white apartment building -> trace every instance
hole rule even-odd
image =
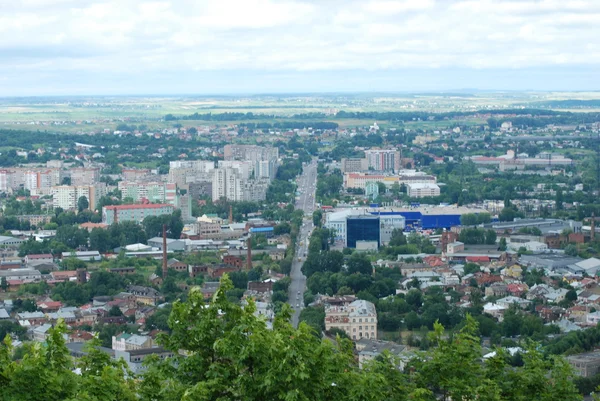
[[[409,197],[417,198],[435,196],[440,196],[440,188],[437,184],[431,183],[408,183],[406,185],[407,189],[407,193]]]
[[[219,161],[218,164],[219,169],[234,169],[238,171],[238,174],[241,179],[246,180],[250,179],[252,173],[254,169],[254,163],[248,161],[227,160],[223,161]]]
[[[107,193],[106,183],[98,183],[94,185],[79,185],[81,186],[70,185],[52,186],[53,206],[55,208],[59,207],[65,210],[77,209],[78,205],[78,201],[81,196],[86,197],[89,203],[90,209],[96,209],[100,199],[103,196]]]
[[[278,148],[274,147],[263,147],[255,145],[233,145],[229,144],[224,146],[224,156],[225,160],[245,160],[249,161],[268,160],[272,159],[277,160],[279,157]]]
[[[9,170],[3,169],[4,170],[0,170],[0,192],[5,192],[9,191],[9,189],[15,188],[14,184],[13,184],[15,180],[15,174],[14,172]]]
[[[374,304],[368,301],[362,300],[357,300],[346,306],[329,306],[325,308],[325,329],[328,331],[335,328],[345,331],[352,340],[359,340],[363,338],[372,339],[377,339],[377,312]]]
[[[213,161],[205,160],[195,160],[191,161],[185,160],[179,161],[170,161],[169,165],[170,169],[179,168],[191,169],[197,172],[202,173],[207,173],[215,169],[215,165]]]
[[[225,198],[232,201],[241,201],[241,183],[240,174],[237,169],[229,168],[219,168],[214,170],[212,186],[212,200],[216,201],[222,198]]]

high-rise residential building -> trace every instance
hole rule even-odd
[[[223,198],[233,201],[242,201],[241,180],[239,169],[229,168],[219,168],[214,170],[212,185],[212,196],[213,202]]]
[[[24,188],[34,192],[38,190],[42,190],[46,189],[49,190],[52,186],[59,185],[61,180],[61,171],[57,169],[49,169],[45,170],[28,170],[23,172]]]
[[[240,160],[249,161],[268,160],[272,159],[277,160],[279,157],[278,148],[274,147],[263,147],[255,145],[233,145],[229,144],[224,146],[224,156],[225,160]]]
[[[167,214],[172,214],[174,210],[174,206],[169,204],[133,204],[131,205],[118,205],[106,206],[102,208],[102,219],[103,223],[110,225],[116,222],[133,221],[140,223],[148,216],[159,216]]]
[[[100,167],[81,167],[79,168],[74,168],[70,169],[71,177],[71,185],[88,185],[96,183],[100,180]]]
[[[274,158],[269,160],[259,160],[255,162],[254,170],[254,174],[255,178],[260,179],[267,179],[271,180],[275,178],[277,167],[277,162]]]
[[[177,168],[181,168],[192,169],[198,172],[202,173],[207,173],[214,170],[215,166],[214,162],[209,160],[195,160],[191,161],[187,160],[183,160],[181,161],[171,161],[169,164],[170,169]]]
[[[212,172],[215,168],[215,165],[213,161],[203,160],[197,160],[193,161],[171,161],[168,177],[169,182],[177,184],[178,187],[185,188],[191,183],[196,182],[209,182],[212,178]]]
[[[54,209],[59,207],[65,210],[77,209],[78,205],[78,201],[81,196],[86,197],[88,201],[90,209],[94,210],[98,205],[100,198],[107,194],[107,188],[105,183],[97,183],[93,185],[64,185],[52,187],[53,205]]]
[[[249,161],[226,160],[224,161],[219,161],[218,165],[220,169],[224,169],[228,168],[237,170],[239,177],[243,180],[249,180],[253,172],[254,167],[254,163]]]
[[[377,339],[377,312],[374,304],[368,301],[362,300],[356,300],[348,305],[342,306],[327,306],[325,309],[325,329],[328,331],[335,328],[342,330],[354,341],[364,338],[373,339]]]
[[[400,152],[396,150],[390,149],[371,149],[365,151],[365,155],[368,163],[368,168],[378,171],[396,171],[400,169]]]
[[[11,189],[15,188],[14,184],[15,178],[15,174],[12,170],[2,169],[4,170],[0,170],[0,192],[7,192]]]

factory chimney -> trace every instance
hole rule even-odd
[[[229,208],[229,224],[232,224],[233,222],[233,218],[232,205],[230,205]]]
[[[251,238],[252,237],[248,236],[247,243],[247,270],[251,270],[252,268],[252,261],[251,242]]]
[[[165,280],[167,276],[168,271],[167,256],[167,245],[166,228],[166,224],[163,224],[163,232],[162,237],[163,235],[162,258],[162,266],[163,280]]]

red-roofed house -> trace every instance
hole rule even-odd
[[[45,313],[58,311],[63,305],[60,301],[47,301],[43,302],[38,302],[37,305],[38,309]]]
[[[490,261],[490,260],[489,256],[467,256],[466,259],[467,262],[480,263],[489,263]]]

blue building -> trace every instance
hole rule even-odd
[[[346,220],[346,246],[349,248],[356,248],[356,241],[376,241],[379,246],[380,242],[380,220],[378,216],[361,215],[356,216],[348,216]]]
[[[268,227],[251,227],[248,231],[252,234],[259,234],[263,235],[267,238],[270,238],[274,236],[274,227],[270,226]]]

